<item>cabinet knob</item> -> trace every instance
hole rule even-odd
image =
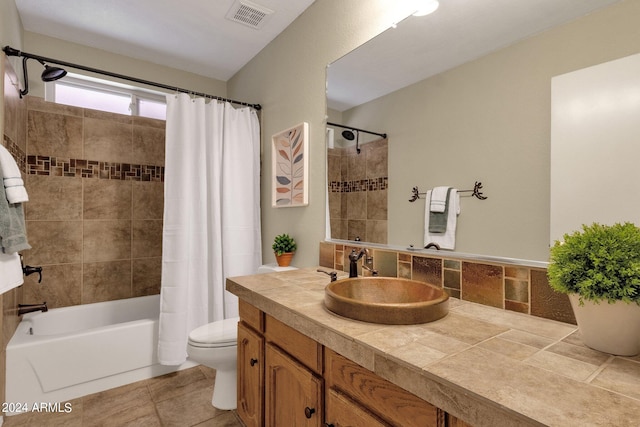
[[[329,423],[325,422],[324,425],[326,427],[334,427],[334,424]]]
[[[254,358],[251,358],[250,361],[250,365],[253,366],[257,363],[258,363],[258,360]]]
[[[305,410],[305,415],[307,419],[311,418],[312,416],[312,415],[317,411],[313,408],[306,407]]]

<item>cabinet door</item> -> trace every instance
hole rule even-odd
[[[266,425],[270,427],[302,427],[321,426],[323,409],[323,380],[317,377],[308,369],[272,344],[267,343],[265,347],[265,364],[266,377],[265,400],[265,417]]]
[[[263,396],[264,384],[264,338],[241,322],[238,325],[237,394],[237,413],[247,427],[263,427],[263,404],[264,400]]]
[[[345,395],[334,389],[328,389],[325,411],[326,426],[339,427],[389,427],[389,425],[381,420]]]

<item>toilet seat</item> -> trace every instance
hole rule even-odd
[[[188,339],[188,344],[195,347],[204,348],[208,348],[229,347],[237,344],[237,325],[239,321],[239,317],[235,317],[218,321],[203,325],[190,332]]]

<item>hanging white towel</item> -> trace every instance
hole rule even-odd
[[[22,284],[23,282],[23,274],[19,254],[17,253],[7,254],[0,252],[0,295]]]
[[[428,205],[431,212],[441,213],[445,211],[446,205],[447,194],[450,187],[444,186],[437,186],[439,187],[434,187],[431,193],[431,200]]]
[[[455,237],[457,221],[457,217],[460,212],[460,197],[456,189],[452,188],[450,193],[446,232],[442,233],[429,233],[429,221],[430,205],[432,194],[431,190],[427,191],[426,196],[424,223],[424,246],[435,245],[440,249],[446,249],[451,250],[455,249]]]
[[[13,157],[4,146],[0,145],[0,167],[2,170],[4,175],[3,180],[3,186],[5,187],[6,197],[11,204],[26,202],[29,200],[19,168]]]

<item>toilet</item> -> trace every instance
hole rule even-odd
[[[210,323],[199,327],[190,332],[188,339],[187,352],[189,359],[216,370],[215,384],[212,400],[212,406],[222,410],[229,410],[236,409],[237,403],[237,381],[236,377],[237,367],[237,325],[239,321],[239,316]],[[295,267],[279,267],[276,263],[259,266],[257,274],[291,270],[295,270]]]

